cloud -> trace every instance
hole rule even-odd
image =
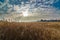
[[[12,5],[13,6],[17,4],[18,5],[22,6],[23,5],[27,6],[26,5],[27,3],[29,7],[30,5],[30,8],[41,7],[50,7],[51,5],[49,4],[52,4],[56,2],[58,2],[58,0],[32,0],[26,1],[26,4],[24,0],[8,0],[10,1],[6,0],[8,1],[4,4],[8,3],[6,4],[11,4],[6,6],[10,6]],[[11,7],[7,7],[9,8]],[[22,5],[20,5],[20,4],[21,4]]]
[[[1,5],[0,8],[4,7],[9,1],[10,0],[5,0],[3,4],[3,2],[0,2]]]
[[[58,10],[54,8],[49,6],[48,8],[47,6],[47,8],[43,6],[41,8],[41,6],[37,8],[33,8],[31,9],[29,4],[24,5],[26,6],[22,5],[21,6],[17,5],[14,5],[13,9],[14,7],[14,11],[15,13],[19,13],[23,12],[28,9],[29,13],[30,13],[34,16],[33,19],[35,16],[39,19],[58,19],[60,16],[59,15],[59,11],[56,11]],[[10,16],[12,15],[8,15],[9,18]],[[16,15],[15,18],[17,19]],[[11,12],[9,13],[11,14]],[[13,15],[15,15],[14,13]],[[18,15],[17,14],[17,16],[18,16]],[[13,18],[14,17],[12,17],[12,18]]]
[[[33,15],[33,17],[30,17],[34,19],[36,17],[37,19],[36,20],[38,20],[38,19],[59,19],[60,18],[60,14],[59,13],[60,13],[60,10],[59,10],[50,5],[53,4],[59,1],[58,0],[29,0],[29,1],[26,1],[26,3],[23,1],[22,0],[18,0],[21,1],[20,3],[21,3],[21,5],[20,4],[16,5],[16,3],[14,2],[12,4],[9,3],[7,4],[7,8],[8,8],[7,13],[9,13],[9,14],[4,15],[4,17],[7,17],[7,16],[10,18],[10,17],[14,19],[15,16],[15,19],[17,19],[17,16],[19,17],[20,14],[16,16],[14,13],[18,14],[18,13],[20,13],[25,11],[28,10],[28,12]],[[17,0],[12,0],[12,1],[17,1],[18,2]],[[1,12],[3,12],[2,10]],[[15,4],[14,3],[15,3]],[[12,13],[13,13],[13,14]],[[3,16],[3,15],[2,15]],[[12,16],[12,17],[11,17]],[[20,20],[20,19],[19,20]]]

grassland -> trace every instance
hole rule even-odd
[[[22,23],[10,22],[4,22],[0,21],[0,40],[60,40],[60,22],[32,22],[28,23],[27,21],[27,23],[23,23],[22,21]]]

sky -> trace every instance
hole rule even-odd
[[[18,18],[20,18],[20,16],[19,15],[16,15],[14,14],[15,12],[16,14],[21,14],[21,12],[25,12],[25,11],[28,11],[28,14],[32,14],[34,16],[30,18],[33,18],[34,20],[38,20],[38,19],[60,19],[60,0],[0,0],[0,19],[6,18],[8,16],[9,19],[13,15],[14,17],[12,17],[12,19],[16,19],[17,17],[18,16]],[[28,19],[28,18],[27,19]],[[35,18],[35,19],[34,18]],[[20,19],[19,19],[20,20]]]

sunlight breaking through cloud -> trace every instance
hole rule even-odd
[[[0,8],[1,12],[0,13],[2,14],[3,17],[2,18],[4,18],[4,19],[6,18],[8,19],[11,18],[12,20],[16,20],[17,21],[17,20],[28,20],[28,18],[29,18],[30,20],[40,20],[40,19],[59,19],[60,18],[60,16],[59,16],[60,14],[59,14],[60,12],[59,12],[60,10],[58,10],[58,9],[52,6],[54,3],[57,3],[59,0],[27,0],[27,1],[24,1],[24,0],[9,0],[9,2],[6,4],[6,6],[4,6],[4,7]],[[25,16],[30,16],[26,18]],[[24,16],[24,18],[22,16]],[[27,10],[27,11],[26,11]],[[1,17],[1,16],[0,16]],[[8,17],[8,18],[7,18]]]

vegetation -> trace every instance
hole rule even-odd
[[[0,21],[0,40],[60,40],[60,22],[35,22],[33,23],[34,22],[27,23],[29,22],[25,23],[20,23],[10,22],[6,22]]]

